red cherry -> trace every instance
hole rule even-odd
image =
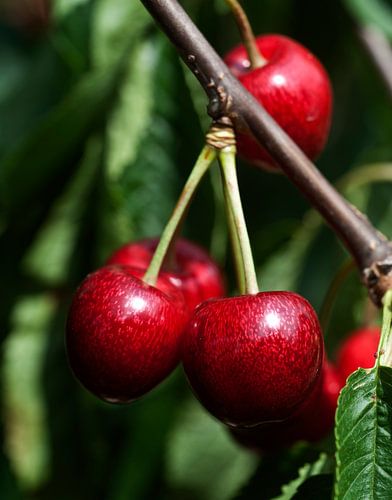
[[[267,111],[303,151],[309,158],[314,159],[322,151],[327,139],[331,121],[332,103],[332,94],[330,82],[326,72],[320,63],[305,47],[285,36],[271,34],[257,37],[256,41],[259,51],[266,60],[266,64],[256,69],[251,70],[247,52],[243,45],[237,46],[225,56],[225,61],[231,71],[251,94],[262,104]],[[237,145],[239,154],[249,162],[258,166],[276,169],[277,165],[267,152],[259,146],[250,134],[242,131],[237,131]]]
[[[166,265],[163,270],[171,270],[173,284],[180,288],[191,311],[201,302],[213,297],[220,297],[225,295],[225,287],[221,272],[218,266],[203,248],[185,239],[181,238],[176,241],[175,248],[174,262],[172,263],[172,268]],[[108,264],[122,264],[147,269],[158,243],[158,238],[153,239],[147,239],[127,244],[116,251],[107,261]]]
[[[185,333],[182,353],[184,369],[194,392],[204,406],[215,416],[230,426],[252,426],[263,422],[287,419],[311,392],[320,374],[323,357],[323,340],[317,317],[311,305],[299,295],[289,292],[265,292],[257,294],[223,299],[212,299],[198,306],[189,323]]]
[[[230,429],[231,434],[239,444],[259,452],[270,451],[289,446],[300,440],[316,442],[327,436],[333,429],[338,397],[342,386],[337,370],[326,360],[323,365],[322,373],[310,395],[299,408],[292,417],[283,422],[271,423],[252,428],[242,428]]]
[[[375,355],[377,352],[381,331],[379,326],[368,326],[353,331],[343,342],[338,352],[336,364],[344,385],[348,376],[359,368],[372,368],[375,363]]]
[[[327,436],[329,432],[333,429],[335,415],[339,393],[343,386],[340,379],[338,372],[334,366],[325,360],[322,373],[318,383],[309,398],[296,413],[289,423],[287,422],[285,432],[289,442],[294,442],[299,440],[303,440],[311,442],[316,442]]]
[[[138,398],[160,383],[174,368],[179,360],[181,337],[187,317],[184,300],[181,294],[164,275],[160,276],[156,287],[147,285],[136,276],[143,274],[141,270],[118,266],[108,266],[100,269],[86,277],[76,292],[69,312],[66,331],[66,343],[69,361],[73,372],[82,384],[95,395],[109,402],[126,403]]]

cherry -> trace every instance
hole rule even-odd
[[[220,297],[225,295],[225,287],[221,272],[218,266],[203,248],[183,238],[176,240],[175,246],[174,261],[171,268],[167,265],[163,268],[166,270],[171,269],[171,279],[173,283],[180,288],[191,311],[201,302],[213,297]],[[159,240],[150,238],[130,243],[125,245],[116,251],[107,261],[108,264],[122,264],[146,269],[150,262]]]
[[[172,284],[164,274],[160,275],[156,287],[145,284],[141,279],[143,271],[123,266],[108,266],[99,269],[86,277],[76,292],[69,312],[66,330],[66,344],[70,365],[75,375],[84,386],[94,394],[108,402],[119,403],[126,403],[138,398],[160,383],[174,368],[179,361],[181,336],[187,319],[185,303],[181,293]]]
[[[184,369],[193,390],[203,405],[216,417],[230,426],[251,426],[265,422],[287,419],[310,394],[320,374],[323,357],[323,339],[317,317],[311,305],[299,295],[289,292],[262,292],[257,294],[221,299],[211,299],[197,307],[184,334],[182,354]]]
[[[323,368],[320,379],[309,398],[303,404],[290,421],[286,423],[285,433],[289,442],[294,442],[300,440],[315,442],[321,440],[333,429],[338,397],[343,385],[341,382],[338,372],[334,366],[327,361],[324,361]]]
[[[251,70],[249,60],[245,47],[240,45],[231,50],[225,57],[225,61],[231,71],[251,94],[262,104],[267,111],[304,152],[309,158],[314,159],[322,150],[326,142],[330,126],[332,106],[332,92],[328,76],[321,64],[307,49],[293,40],[284,36],[273,34],[256,37],[257,46],[266,63],[262,66]],[[267,152],[261,148],[250,134],[238,129],[237,134],[237,148],[240,155],[249,162],[258,166],[276,169],[277,165]]]
[[[338,398],[342,385],[337,369],[325,360],[321,375],[310,395],[290,418],[283,422],[271,423],[251,428],[242,428],[230,429],[232,437],[241,445],[259,452],[266,452],[289,446],[300,440],[316,442],[327,436],[333,428]]]
[[[358,329],[350,333],[348,336],[343,342],[338,351],[336,364],[344,385],[348,376],[359,368],[372,368],[375,363],[375,355],[377,352],[381,331],[379,326],[366,326]]]

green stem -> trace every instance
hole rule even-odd
[[[244,293],[245,287],[245,278],[242,254],[240,244],[233,214],[230,203],[230,196],[228,191],[226,181],[223,184],[223,189],[225,204],[225,208],[226,218],[229,229],[229,233],[232,250],[235,263],[236,263],[235,268],[236,277],[238,289],[242,293]],[[222,171],[222,177],[223,175],[223,169]]]
[[[225,191],[227,195],[227,199],[232,219],[232,223],[229,216],[229,224],[233,226],[238,242],[238,249],[239,253],[234,255],[236,261],[236,265],[241,270],[238,273],[243,271],[244,279],[244,284],[239,283],[239,289],[241,294],[255,294],[259,291],[250,243],[241,201],[237,177],[235,159],[235,148],[231,147],[227,147],[218,153],[218,157],[220,162]]]
[[[354,261],[351,259],[343,263],[343,264],[335,275],[328,289],[320,311],[319,317],[321,328],[324,333],[324,337],[326,337],[327,328],[331,315],[332,309],[336,299],[336,297],[343,283],[351,272],[355,267]]]
[[[204,175],[216,157],[216,151],[207,144],[203,149],[196,162],[186,183],[169,220],[162,234],[158,245],[148,268],[142,280],[149,284],[154,285],[158,277],[161,267],[172,241],[190,203],[194,193]]]
[[[352,189],[377,182],[392,182],[392,163],[376,163],[374,164],[369,164],[358,167],[350,171],[342,177],[339,180],[336,185],[340,192],[346,192]]]
[[[247,51],[252,69],[255,69],[264,66],[267,62],[265,58],[261,54],[257,46],[255,37],[247,16],[245,12],[240,4],[237,0],[226,0],[226,2],[229,6],[235,18],[237,24],[244,44]]]
[[[209,170],[213,193],[214,203],[214,221],[211,235],[210,254],[219,262],[223,265],[227,259],[227,245],[228,235],[225,216],[223,208],[224,206],[224,201],[219,170],[214,168]]]
[[[388,290],[384,296],[383,301],[383,319],[380,343],[377,355],[377,359],[376,366],[385,366],[392,367],[392,290]]]

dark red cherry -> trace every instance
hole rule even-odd
[[[236,428],[230,429],[231,436],[241,445],[258,452],[267,452],[290,446],[298,441],[316,442],[326,437],[333,429],[338,397],[342,386],[337,370],[325,360],[320,378],[309,396],[288,420],[281,422],[269,423],[251,428]]]
[[[335,367],[326,360],[323,365],[323,369],[319,380],[308,399],[300,407],[290,421],[285,424],[285,430],[283,434],[287,436],[286,440],[290,444],[296,441],[301,440],[312,442],[319,441],[328,435],[333,429],[338,397],[343,386],[338,373]]]
[[[164,266],[164,270],[171,272],[173,283],[180,288],[191,311],[201,302],[213,297],[220,297],[225,295],[225,287],[221,272],[218,266],[203,248],[185,239],[181,238],[176,241],[173,262],[170,262]],[[108,264],[122,264],[146,269],[148,266],[158,243],[158,238],[146,239],[130,243],[117,250],[107,261]]]
[[[252,426],[264,422],[282,420],[292,415],[295,410],[310,394],[320,374],[323,358],[323,340],[317,316],[310,304],[299,295],[289,292],[264,292],[258,294],[222,299],[212,299],[198,306],[191,319],[184,335],[182,354],[184,368],[192,389],[201,402],[213,415],[230,426]]]
[[[180,342],[187,316],[185,304],[182,295],[163,274],[159,277],[156,287],[150,286],[141,281],[142,270],[119,266],[106,266],[87,276],[75,293],[68,316],[66,331],[66,345],[70,365],[78,380],[92,393],[109,402],[126,403],[138,398],[153,388],[171,372],[179,361]]]
[[[379,326],[370,326],[360,328],[350,333],[338,350],[336,366],[339,373],[342,379],[344,385],[348,376],[359,368],[372,368],[375,363],[375,354],[377,353],[381,330]]]
[[[271,34],[257,37],[257,45],[263,57],[266,61],[265,65],[256,69],[250,69],[250,65],[246,50],[243,45],[238,46],[229,52],[225,57],[225,61],[232,72],[252,95],[263,105],[266,110],[304,152],[309,158],[313,159],[318,156],[326,143],[330,127],[332,107],[332,93],[328,75],[318,60],[303,46],[291,39],[281,35]],[[255,165],[275,169],[277,165],[267,152],[259,146],[248,132],[237,130],[237,146],[239,154],[246,160]]]

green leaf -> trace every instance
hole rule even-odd
[[[39,486],[48,478],[50,465],[48,423],[46,419],[44,394],[41,382],[47,342],[48,329],[56,304],[50,296],[44,294],[26,296],[19,300],[12,313],[10,334],[4,344],[4,364],[2,368],[5,420],[5,440],[6,452],[10,460],[13,470],[24,489],[33,489]]]
[[[95,66],[100,67],[106,66],[118,60],[119,56],[123,55],[125,50],[130,48],[134,42],[139,40],[141,35],[148,25],[152,23],[152,18],[150,17],[140,1],[136,0],[97,0],[95,7],[95,12],[93,18],[92,36],[93,62]]]
[[[392,40],[392,8],[387,2],[380,0],[345,0],[346,5],[359,22],[364,25],[373,24],[377,26],[380,29]]]
[[[70,275],[74,247],[78,236],[80,219],[87,202],[95,172],[99,164],[102,147],[99,137],[94,137],[87,142],[84,158],[78,171],[61,197],[57,199],[49,214],[48,218],[39,231],[32,245],[29,249],[22,264],[24,271],[50,286],[59,286],[66,283]]]
[[[153,78],[159,62],[159,54],[154,43],[148,41],[136,46],[130,55],[125,77],[119,93],[118,100],[108,125],[107,164],[107,175],[110,181],[119,181],[128,165],[133,163],[136,158],[143,137],[150,123],[153,106]]]
[[[383,321],[379,345],[374,368],[370,370],[359,369],[349,377],[346,385],[340,394],[336,416],[335,436],[336,440],[336,469],[335,496],[337,500],[345,498],[388,498],[392,489],[392,336],[392,290],[388,290],[383,298]]]
[[[147,66],[143,69],[139,68],[137,74],[131,76],[123,90],[121,98],[122,102],[126,101],[126,110],[117,108],[109,125],[107,146],[108,150],[107,160],[105,164],[106,196],[101,210],[103,227],[100,249],[102,259],[106,258],[110,250],[130,239],[160,234],[174,205],[176,197],[179,193],[178,156],[178,131],[176,126],[178,95],[176,83],[180,69],[176,56],[160,37],[140,48],[139,56]],[[130,96],[128,91],[137,88],[141,95],[141,101],[137,102],[136,96]],[[138,109],[141,113],[140,123],[134,123]],[[130,131],[134,131],[135,137],[130,139]],[[140,84],[146,88],[140,90]]]
[[[54,15],[56,19],[60,19],[69,15],[72,11],[80,6],[85,4],[91,2],[91,0],[54,0],[53,11]]]
[[[313,476],[317,475],[321,473],[329,466],[330,460],[328,456],[324,453],[322,453],[317,461],[311,464],[308,463],[299,469],[298,473],[298,477],[286,485],[282,486],[282,491],[281,495],[273,498],[272,500],[290,500],[295,494],[300,486],[308,479]]]
[[[235,496],[233,500],[256,500],[287,499],[292,497],[300,486],[302,484],[307,481],[312,474],[317,474],[321,471],[329,470],[331,459],[313,449],[308,446],[301,443],[288,450],[283,450],[277,453],[262,456],[257,470],[249,481]],[[287,483],[286,485],[282,487],[283,483]]]
[[[335,499],[347,498],[386,499],[391,497],[392,485],[392,369],[385,367],[376,367],[368,372],[361,368],[350,376],[347,383],[340,396],[336,418],[336,427],[335,431],[337,451],[336,457],[337,461],[335,491]]]
[[[23,75],[25,67],[27,63],[25,58],[17,50],[10,47],[2,47],[0,54],[0,65],[3,70],[0,75],[0,103],[7,99],[12,92],[13,91]]]
[[[39,197],[55,182],[59,175],[64,175],[64,170],[82,142],[93,127],[96,127],[109,103],[120,77],[119,68],[112,68],[112,71],[95,72],[85,77],[58,106],[53,109],[39,124],[31,135],[25,139],[23,143],[5,157],[0,165],[0,190],[1,208],[5,213],[10,215],[15,212],[23,210],[27,204],[33,201],[39,201]]]
[[[320,216],[313,211],[309,211],[305,217],[302,225],[293,235],[290,241],[271,257],[262,267],[258,274],[262,289],[267,290],[291,290],[296,289],[298,279],[301,274],[305,257],[315,237],[319,230],[321,222]]]
[[[223,500],[231,497],[235,492],[253,473],[257,464],[257,457],[237,446],[229,436],[227,429],[213,418],[193,399],[188,402],[180,413],[177,426],[168,441],[167,462],[167,477],[171,487],[182,492],[192,492],[198,498],[202,498],[206,500]]]

